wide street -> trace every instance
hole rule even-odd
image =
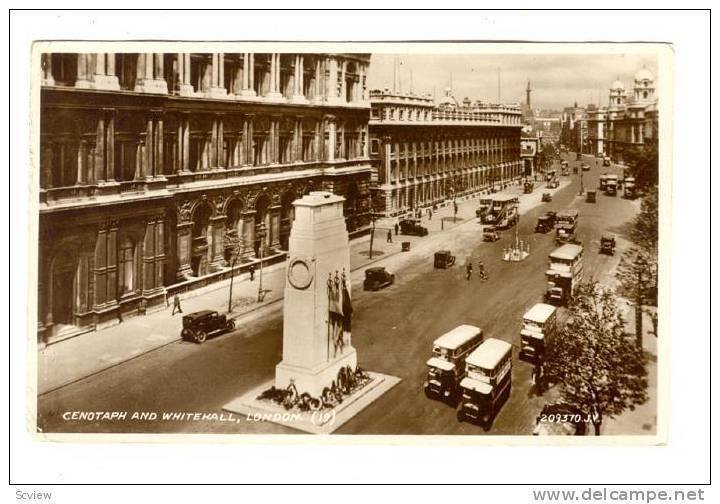
[[[545,211],[576,207],[580,212],[578,237],[585,246],[585,276],[612,285],[614,270],[627,243],[623,238],[640,202],[598,194],[596,205],[579,196],[580,175],[571,175],[571,184],[556,193],[553,202],[541,204],[520,217],[519,237],[531,243],[531,255],[520,264],[501,261],[502,248],[514,239],[514,231],[505,232],[500,242],[482,243],[479,223],[471,220],[450,232],[424,238],[437,241],[432,251],[447,247],[457,256],[457,266],[447,270],[433,270],[432,253],[406,261],[401,269],[395,270],[397,281],[393,286],[378,292],[366,293],[354,287],[353,345],[358,349],[359,364],[362,368],[401,377],[401,382],[335,432],[342,434],[485,434],[481,427],[456,421],[454,408],[424,397],[422,386],[434,338],[462,323],[479,325],[488,336],[510,341],[515,347],[512,394],[487,434],[530,434],[542,405],[553,397],[553,390],[537,397],[531,383],[531,365],[517,360],[521,315],[542,297],[546,284],[544,275],[548,254],[554,247],[554,233],[533,234],[536,218]],[[267,422],[163,421],[152,420],[91,422],[62,420],[63,411],[221,412],[223,404],[272,378],[282,353],[282,317],[279,311],[267,317],[238,327],[235,332],[211,339],[202,345],[185,342],[174,343],[38,398],[38,426],[45,432],[153,432],[295,433],[299,432]],[[599,174],[606,171],[622,174],[619,169],[602,167],[594,158],[584,157],[592,169],[582,175],[585,189],[596,189]],[[491,278],[482,283],[476,275],[467,282],[463,265],[468,254],[473,256],[474,266],[482,258]],[[606,230],[618,235],[618,250],[614,257],[598,255],[599,238]],[[572,154],[570,166],[581,163]],[[537,184],[535,190],[542,193],[545,184]]]

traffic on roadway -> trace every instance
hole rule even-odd
[[[479,217],[446,231],[421,238],[433,251],[396,262],[388,274],[379,268],[368,274],[367,290],[354,289],[353,341],[361,367],[401,378],[401,382],[338,429],[338,434],[441,434],[532,435],[539,412],[558,398],[555,389],[538,390],[533,383],[533,360],[521,357],[524,316],[538,303],[554,301],[547,296],[549,255],[557,248],[555,229],[537,233],[538,218],[549,212],[577,211],[577,220],[572,240],[583,248],[583,277],[612,286],[620,253],[627,248],[626,228],[638,210],[639,202],[599,190],[601,174],[623,175],[620,165],[603,166],[603,159],[587,157],[578,160],[571,152],[553,167],[563,186],[553,192],[551,200],[541,202],[524,213],[509,216],[490,240]],[[62,416],[72,411],[222,412],[222,406],[238,395],[271,379],[282,354],[282,314],[278,313],[236,326],[198,345],[191,340],[175,343],[38,397],[38,423],[41,430],[57,432],[154,432],[298,433],[289,427],[234,416],[232,421],[217,421],[218,416],[200,420],[184,418],[159,422],[150,415],[133,422],[118,422],[108,419],[68,422]],[[442,354],[435,342],[461,325],[478,328],[483,343],[470,339],[453,365],[464,372],[462,379],[450,385],[432,374],[432,358]],[[472,363],[492,363],[498,390],[492,405],[492,419],[473,422],[482,381],[476,377],[484,368]],[[519,238],[530,248],[527,259],[517,262],[503,261],[503,252],[516,241],[514,220]],[[457,260],[446,268],[434,268],[435,253],[448,250]],[[603,237],[613,237],[613,254],[601,253]],[[531,192],[547,192],[545,181],[535,183]],[[597,191],[596,202],[587,201],[587,191]],[[515,190],[519,196],[528,188],[519,185]],[[467,262],[474,267],[468,276]],[[447,387],[452,391],[444,398]]]

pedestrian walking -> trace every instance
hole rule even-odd
[[[254,264],[251,264],[249,267],[249,278],[252,283],[254,281],[255,269],[256,269]]]
[[[169,302],[167,288],[163,286],[163,291],[164,299],[166,306],[166,308],[169,308]]]
[[[393,243],[392,232],[391,230],[388,230],[387,235],[387,243]],[[396,226],[397,228],[397,225]]]
[[[473,268],[472,267],[472,261],[468,259],[468,260],[466,263],[466,280],[470,280],[472,273]]]
[[[488,278],[483,261],[481,259],[478,264],[478,272],[479,276],[482,281],[486,281]]]
[[[543,383],[544,379],[543,372],[543,367],[542,362],[538,360],[535,364],[532,371],[532,381],[538,395],[543,395]]]
[[[174,315],[176,311],[176,309],[179,313],[183,313],[183,312],[181,308],[180,299],[178,294],[175,294],[173,300],[173,306],[172,315]]]
[[[397,236],[399,231],[399,227],[398,223],[395,223],[394,227],[395,233],[396,237]],[[390,242],[393,240],[389,240]]]

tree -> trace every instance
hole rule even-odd
[[[641,212],[635,217],[629,237],[634,244],[622,255],[616,274],[621,286],[621,293],[635,302],[635,328],[638,345],[642,346],[643,325],[642,318],[644,305],[657,305],[658,275],[658,193],[657,186],[652,186],[648,191],[641,202]]]
[[[649,143],[640,147],[636,147],[629,150],[624,154],[625,161],[627,162],[632,174],[636,180],[636,187],[641,190],[645,190],[657,186],[659,177],[658,156],[657,143]]]
[[[633,227],[630,237],[634,244],[640,247],[650,254],[656,254],[658,245],[659,213],[658,194],[658,190],[657,186],[651,186],[647,191],[641,202],[641,212],[634,218]]]
[[[624,323],[618,309],[617,298],[611,290],[600,286],[596,281],[580,284],[569,306],[569,318],[550,345],[546,367],[547,378],[561,386],[561,394],[564,401],[585,413],[593,424],[596,435],[600,435],[602,423],[605,418],[612,418],[647,401],[647,384],[646,357],[642,349],[637,347],[624,331]]]

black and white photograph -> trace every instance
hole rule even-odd
[[[624,44],[589,57],[559,45],[550,51],[465,43],[457,53],[448,46],[386,45],[378,52],[353,52],[352,44],[335,44],[332,52],[284,52],[281,46],[211,43],[198,47],[169,42],[143,46],[131,44],[38,43],[39,114],[37,320],[37,432],[50,436],[57,433],[192,433],[528,436],[658,436],[658,368],[663,365],[660,349],[658,233],[661,90],[658,59],[672,60],[665,46]]]
[[[623,10],[211,10],[134,10],[11,10],[8,187],[10,253],[8,263],[9,484],[15,503],[300,502],[334,499],[355,502],[684,502],[710,500],[711,349],[710,252],[710,25],[707,11]],[[428,486],[407,493],[396,484]]]

